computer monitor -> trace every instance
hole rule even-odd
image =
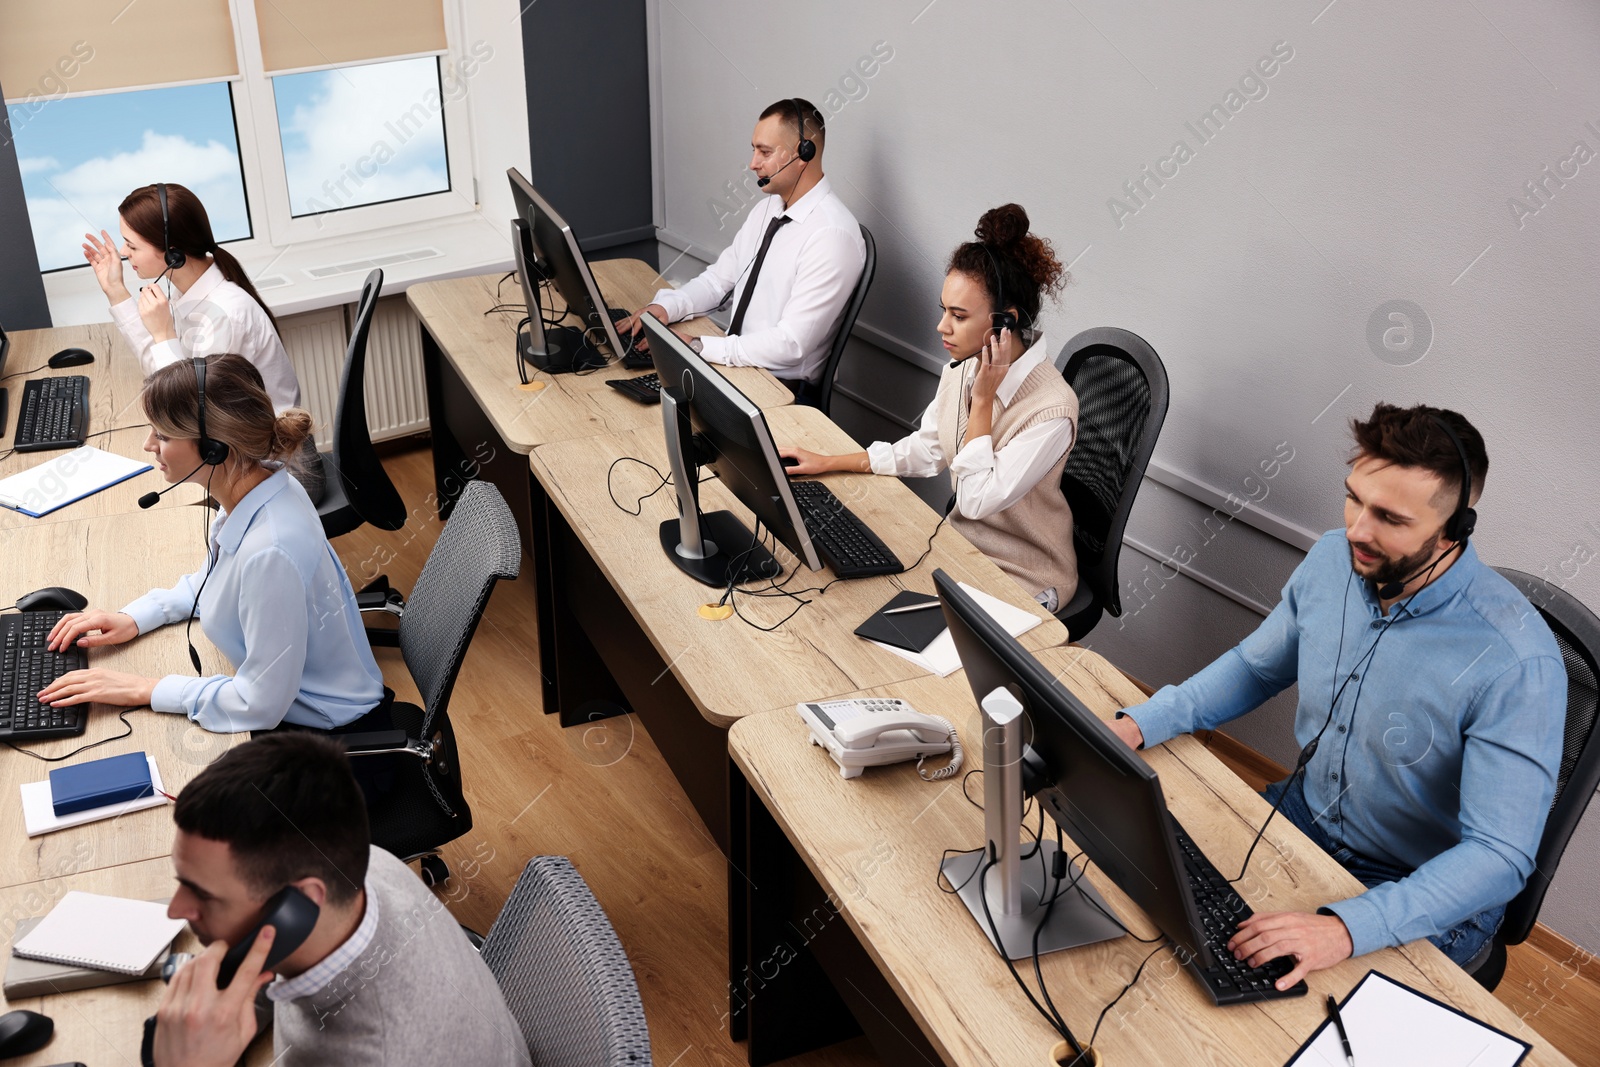
[[[5,333],[3,326],[0,326],[0,380],[3,380],[7,358],[9,351],[9,339]],[[8,391],[0,386],[0,435],[4,434],[8,419]]]
[[[725,586],[730,582],[730,567],[736,567],[735,581],[778,574],[778,562],[732,512],[699,512],[696,435],[705,442],[704,459],[716,472],[720,481],[764,526],[813,572],[823,567],[792,494],[789,481],[760,408],[655,317],[641,317],[660,380],[666,442],[680,505],[680,518],[661,524],[661,546],[676,565],[706,585]]]
[[[940,569],[933,575],[946,620],[974,696],[981,703],[999,688],[1022,704],[1024,727],[1032,729],[1018,763],[1024,790],[1046,805],[1054,820],[1099,868],[1135,902],[1178,947],[1180,955],[1213,966],[1208,947],[1193,934],[1201,927],[1157,774]]]
[[[507,172],[518,217],[529,223],[538,265],[545,277],[552,281],[567,307],[569,314],[578,320],[583,346],[576,354],[576,369],[603,366],[612,357],[618,358],[628,350],[616,332],[608,307],[595,281],[572,229],[516,168]]]
[[[519,334],[518,344],[521,357],[528,362],[541,368],[547,365],[552,356],[560,357],[560,346],[552,353],[545,332],[538,286],[544,275],[538,264],[536,252],[533,244],[531,225],[523,218],[511,219],[516,272],[521,286],[528,315],[526,340]]]

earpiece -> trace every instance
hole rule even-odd
[[[198,446],[199,456],[203,464],[215,467],[225,463],[229,454],[229,447],[227,443],[210,438],[206,431],[206,410],[205,391],[206,357],[193,357],[193,363],[197,380],[198,406]]]
[[[172,245],[170,237],[170,221],[166,183],[157,183],[156,187],[162,216],[163,230],[164,262],[169,271],[181,268],[186,262],[186,254]]]
[[[803,162],[809,162],[816,157],[817,151],[815,142],[805,136],[805,113],[801,107],[798,98],[791,98],[789,102],[795,105],[800,136],[795,155]]]
[[[1449,437],[1457,450],[1462,466],[1462,477],[1457,507],[1446,522],[1443,533],[1450,540],[1464,545],[1475,529],[1477,518],[1475,510],[1469,506],[1472,484],[1471,467],[1464,444],[1456,433],[1443,418],[1430,412],[1429,416]]]
[[[1006,328],[1015,332],[1019,329],[1018,316],[1010,311],[1004,299],[1003,278],[998,262],[987,243],[980,242],[986,253],[994,270],[996,285],[996,306],[1000,309],[991,314],[992,329],[998,331]]]

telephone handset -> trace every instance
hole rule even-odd
[[[837,700],[797,704],[796,710],[809,729],[811,744],[825,748],[838,764],[842,778],[857,778],[865,767],[917,759],[919,775],[930,782],[955,775],[964,760],[957,730],[945,718],[918,713],[907,701],[890,698]],[[951,752],[951,762],[931,774],[922,770],[922,762],[929,756]]]
[[[288,886],[276,893],[263,907],[263,919],[228,950],[220,964],[217,976],[217,989],[227,988],[264,926],[271,925],[277,930],[262,970],[273,968],[304,943],[314,929],[320,913],[320,908],[295,886]]]

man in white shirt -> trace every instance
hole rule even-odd
[[[619,332],[638,333],[643,313],[668,324],[713,310],[732,298],[734,310],[727,337],[683,338],[710,362],[733,366],[760,366],[784,382],[803,401],[812,399],[847,304],[865,265],[865,245],[858,222],[832,189],[821,168],[825,133],[822,113],[802,98],[780,100],[763,111],[753,133],[750,167],[770,197],[752,209],[733,241],[711,266],[681,288],[658,290],[651,304],[618,325]]]

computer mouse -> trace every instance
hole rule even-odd
[[[51,356],[47,362],[47,366],[52,369],[61,369],[81,366],[94,362],[95,356],[90,352],[81,348],[71,347],[62,350]]]
[[[16,1057],[36,1051],[48,1043],[53,1035],[53,1022],[50,1017],[28,1010],[14,1010],[0,1017],[0,1058]]]
[[[66,587],[55,586],[42,588],[19,598],[16,603],[17,609],[24,612],[46,610],[69,611],[79,611],[86,607],[88,602],[86,597],[74,590]]]
[[[785,468],[797,466],[800,462],[800,461],[797,457],[789,456],[781,456],[781,463]]]

